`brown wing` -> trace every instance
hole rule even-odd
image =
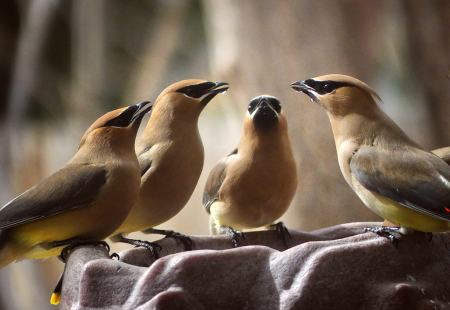
[[[351,160],[350,164],[350,168],[357,179],[364,187],[371,191],[382,195],[407,207],[425,214],[448,221],[450,221],[450,166],[434,154],[417,149],[399,149],[381,150],[374,147],[361,147],[355,154]]]
[[[63,168],[14,199],[0,209],[0,229],[8,228],[54,215],[68,210],[85,206],[94,203],[102,187],[107,183],[109,176],[105,165],[67,165]]]
[[[433,153],[440,157],[443,160],[448,164],[450,165],[450,147],[445,147],[431,151]]]
[[[237,147],[235,150],[225,157],[221,159],[211,171],[207,180],[204,191],[203,198],[203,205],[207,212],[210,213],[210,207],[213,202],[219,199],[219,192],[220,188],[224,181],[226,176],[226,171],[228,163],[232,156],[238,153]]]

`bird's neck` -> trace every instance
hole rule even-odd
[[[186,136],[199,135],[198,124],[199,113],[179,113],[167,107],[166,109],[156,110],[152,112],[149,122],[139,140],[142,141],[150,141],[154,143],[181,138]]]
[[[360,113],[349,114],[338,118],[329,115],[330,120],[337,149],[343,143],[350,140],[358,146],[365,145],[382,145],[386,147],[394,146],[398,141],[402,141],[402,143],[416,147],[420,147],[404,133],[402,129],[394,122],[380,109],[368,115],[358,114]]]
[[[79,163],[102,164],[108,162],[110,163],[115,162],[133,160],[131,161],[137,160],[134,150],[134,144],[135,140],[132,136],[127,139],[97,139],[94,141],[89,141],[82,146],[71,160],[72,163]]]
[[[286,130],[277,125],[277,128],[273,128],[269,130],[258,130],[251,126],[244,126],[244,131],[238,146],[238,152],[246,157],[251,158],[258,156],[282,156],[281,153],[285,152],[289,154],[292,152],[291,149],[288,135]]]

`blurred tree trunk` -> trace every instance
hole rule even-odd
[[[71,26],[72,34],[72,44],[71,75],[70,104],[68,105],[70,120],[75,123],[77,127],[75,132],[84,132],[92,123],[97,118],[105,112],[104,95],[105,49],[105,4],[103,0],[89,1],[91,0],[81,0],[72,2],[72,22]],[[92,117],[86,117],[86,115],[92,115]]]
[[[19,34],[19,8],[15,2],[0,2],[0,133],[0,147],[2,151],[0,153],[0,203],[2,205],[8,201],[11,191],[11,186],[9,178],[11,173],[10,164],[10,155],[8,151],[10,141],[7,132],[7,115],[8,98],[10,94],[11,79],[13,74],[13,67],[11,64],[14,62]]]
[[[27,122],[27,113],[30,108],[34,94],[39,84],[39,72],[42,68],[42,58],[51,23],[58,5],[58,0],[50,1],[43,0],[39,1],[20,1],[20,14],[22,21],[20,34],[18,39],[16,56],[12,71],[9,94],[7,102],[5,130],[3,156],[7,156],[2,171],[5,175],[9,176],[10,186],[5,186],[10,199],[12,194],[17,194],[24,191],[41,180],[44,174],[42,150],[44,142],[43,135],[43,128]],[[42,274],[35,260],[26,264],[14,265],[6,270],[2,270],[2,304],[6,309],[37,308],[46,309],[47,299],[43,292]],[[20,276],[24,269],[26,274],[33,275],[30,279]],[[31,297],[26,299],[16,298],[10,296],[27,296]],[[15,281],[6,281],[5,278],[11,278]]]
[[[360,40],[354,36],[370,35],[374,18],[372,16],[378,12],[374,1],[368,1],[358,7],[360,16],[356,19],[353,12],[358,9],[346,10],[341,1],[273,1],[269,0],[257,1],[218,0],[204,2],[209,40],[211,48],[213,73],[225,81],[233,81],[228,96],[236,96],[228,100],[235,103],[242,118],[251,99],[261,94],[267,93],[280,99],[289,123],[290,135],[298,165],[299,184],[296,198],[287,214],[282,218],[288,227],[307,230],[353,221],[367,221],[380,219],[366,208],[346,183],[339,169],[334,141],[330,124],[324,112],[304,95],[295,93],[289,86],[292,82],[330,73],[340,73],[357,76],[363,80],[373,65],[373,58],[367,50],[366,40]],[[366,22],[366,27],[359,27],[361,19]],[[356,55],[366,50],[366,57]],[[361,62],[365,62],[364,70],[360,69]],[[342,29],[353,29],[352,33]]]
[[[415,77],[423,86],[423,90],[425,94],[426,103],[429,107],[431,119],[431,126],[433,138],[436,142],[435,148],[442,147],[450,145],[450,122],[449,118],[450,112],[450,2],[445,0],[435,1],[405,0],[403,3],[406,14],[407,32],[409,47],[408,49],[411,63],[411,71],[415,73]]]
[[[187,7],[193,3],[186,0],[182,2],[162,2],[158,5],[156,5],[155,12],[153,12],[153,22],[148,27],[146,35],[143,39],[142,61],[137,62],[130,75],[131,77],[129,85],[125,91],[125,96],[129,102],[139,102],[145,100],[150,100],[154,102],[161,91],[168,86],[166,81],[171,62],[180,45],[182,30],[185,25],[188,13]]]
[[[9,161],[6,166],[9,170],[6,174],[11,176],[12,184],[12,191],[17,193],[27,189],[41,179],[42,173],[33,174],[27,173],[29,169],[35,169],[41,165],[39,158],[28,153],[26,149],[26,114],[28,109],[38,80],[37,75],[39,71],[45,42],[48,33],[48,29],[57,5],[57,1],[31,1],[25,2],[22,8],[23,24],[17,46],[17,52],[12,74],[6,114],[6,127],[9,145],[5,149],[9,151]]]

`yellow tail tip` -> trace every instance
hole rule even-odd
[[[61,297],[60,293],[53,293],[51,297],[51,304],[56,305],[58,305],[61,299]]]

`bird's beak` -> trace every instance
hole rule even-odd
[[[229,85],[228,83],[224,82],[216,82],[214,86],[207,91],[208,94],[215,94],[224,93],[230,88],[227,86],[223,87],[221,87],[225,85]]]
[[[278,114],[271,104],[268,98],[262,95],[259,100],[254,111],[251,116],[253,117],[253,121],[256,127],[261,128],[265,128],[267,129],[278,123]]]
[[[228,83],[224,82],[216,82],[214,86],[207,90],[203,96],[203,98],[200,103],[204,105],[202,106],[206,106],[217,94],[221,93],[225,93],[228,89],[229,88],[228,86],[222,87],[225,85],[229,85]]]
[[[150,112],[152,109],[154,104],[148,101],[144,101],[132,107],[136,109],[136,110],[134,113],[130,123],[131,124],[137,120],[138,119],[142,119],[146,113],[150,113]]]
[[[310,97],[312,102],[313,101],[318,102],[318,98],[316,92],[314,88],[304,83],[306,81],[296,81],[290,85],[295,91],[304,93]]]
[[[262,98],[258,103],[256,107],[255,111],[262,108],[268,108],[272,110],[278,115],[278,114],[275,110],[270,103],[270,102],[266,97],[262,97]]]
[[[304,81],[296,81],[290,85],[294,90],[298,92],[302,92],[308,95],[315,89],[305,84]]]

